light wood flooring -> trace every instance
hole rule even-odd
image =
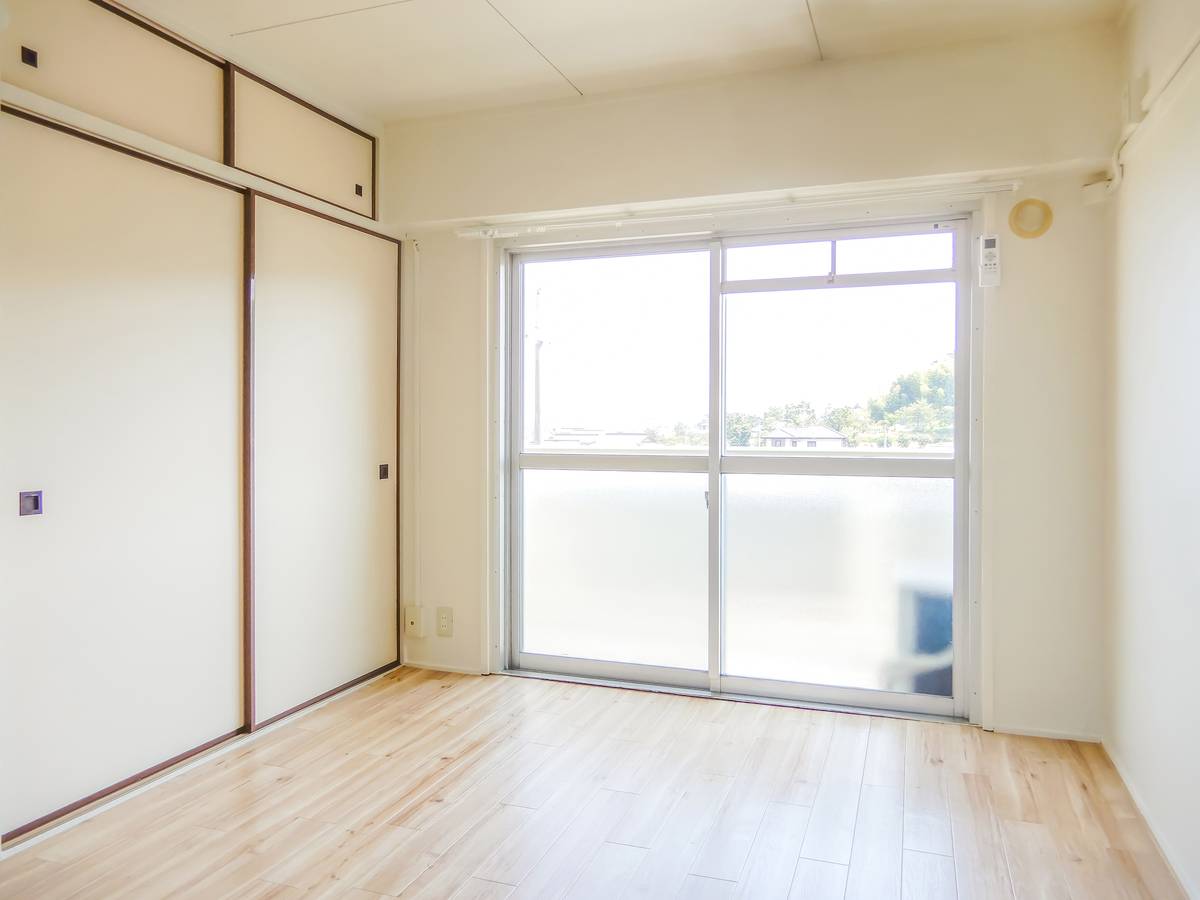
[[[1183,896],[1105,753],[1094,745],[987,734],[965,726],[802,710],[498,676],[474,677],[400,670],[0,862],[0,897],[55,898],[405,898],[864,898],[871,900],[1176,898]]]

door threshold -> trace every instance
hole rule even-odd
[[[704,698],[817,711],[963,725],[972,725],[967,719],[938,714],[833,704],[785,698],[714,691],[710,690],[632,681],[625,681],[523,669],[505,669],[496,674],[509,676],[645,692]]]

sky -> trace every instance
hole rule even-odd
[[[708,415],[709,253],[703,250],[636,256],[526,263],[524,272],[526,353],[526,433],[531,433],[535,354],[541,357],[542,435],[559,426],[637,431],[698,423]],[[955,283],[732,294],[726,296],[726,409],[758,415],[768,408],[807,400],[819,414],[828,406],[863,404],[886,391],[897,376],[953,357],[955,341]],[[901,271],[952,265],[952,233],[838,241],[838,272]],[[728,280],[829,273],[831,244],[825,242],[728,249],[726,267]]]

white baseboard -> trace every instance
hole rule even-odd
[[[1169,843],[1165,841],[1137,788],[1128,776],[1126,768],[1111,746],[1101,741],[1102,746],[1125,785],[1138,812],[1146,823],[1151,835],[1184,894],[1192,900],[1200,900],[1200,886],[1187,881],[1183,872],[1177,862],[1182,856],[1173,851]]]
[[[455,666],[432,662],[426,662],[405,658],[403,662],[403,667],[421,669],[458,674],[473,675],[482,675],[487,674],[478,668]]]
[[[1034,729],[1016,726],[996,724],[992,730],[999,733],[1059,740],[1066,740],[1087,743],[1103,743],[1099,735],[1044,729]]]

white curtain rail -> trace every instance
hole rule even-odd
[[[631,212],[625,215],[537,221],[484,223],[455,230],[457,237],[471,239],[494,239],[546,234],[558,231],[592,228],[615,229],[632,226],[711,222],[718,218],[745,216],[781,211],[859,205],[871,203],[923,200],[958,201],[968,200],[990,194],[1012,192],[1020,188],[1022,181],[1009,179],[1001,181],[962,183],[858,192],[832,193],[782,197],[777,200],[745,204],[716,205],[681,209],[676,212]],[[710,232],[699,230],[686,232],[694,236]]]

